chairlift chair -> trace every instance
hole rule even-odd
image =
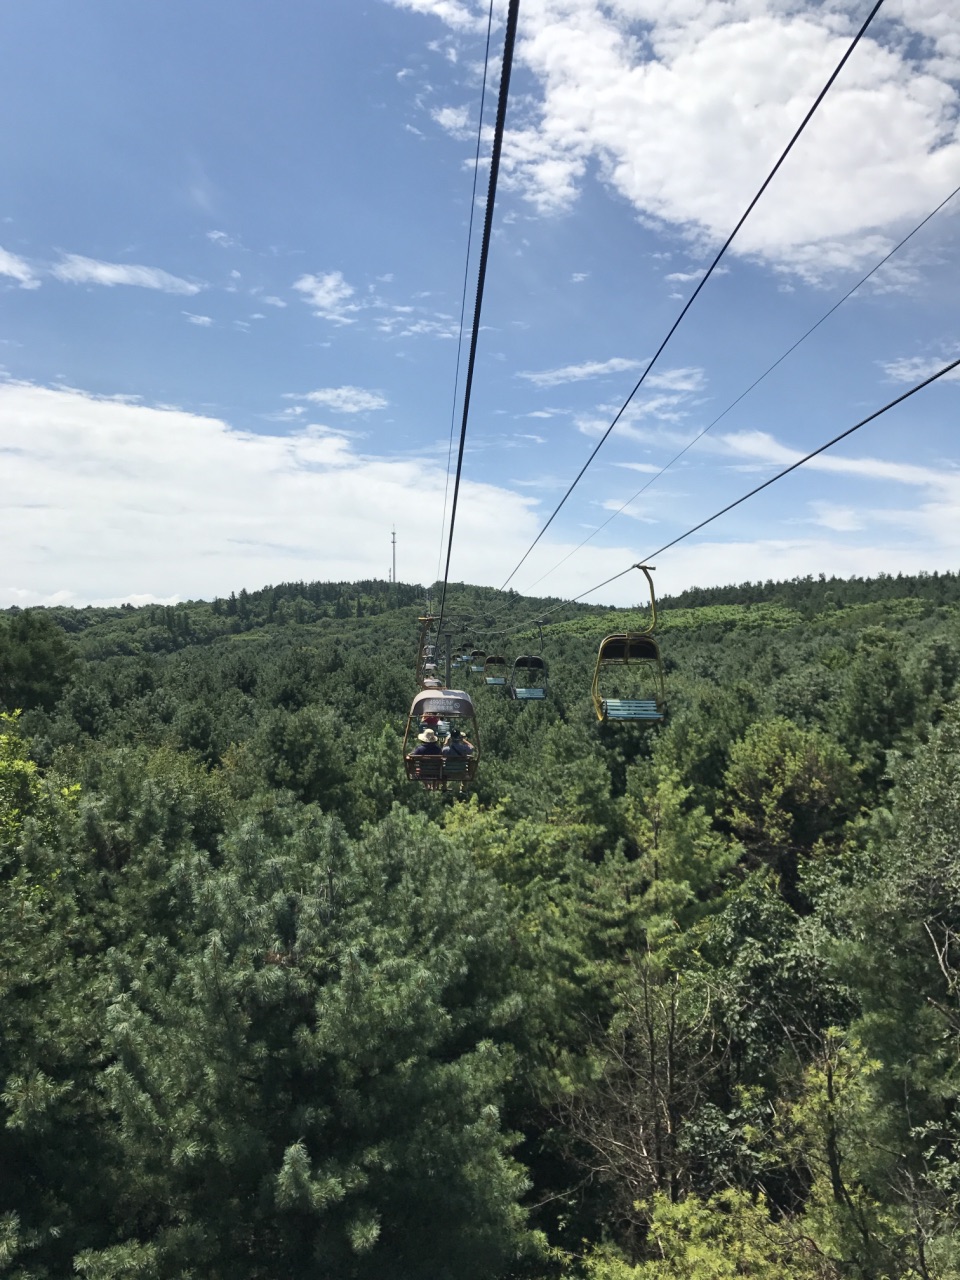
[[[463,792],[475,777],[480,753],[479,732],[474,707],[469,694],[461,690],[431,688],[423,690],[414,697],[407,720],[403,743],[403,751],[405,770],[409,780],[421,783],[425,789]],[[474,752],[470,756],[417,755],[413,753],[424,715],[444,721],[453,728],[458,728],[472,744]]]
[[[510,696],[514,699],[523,701],[542,700],[547,697],[547,667],[543,658],[536,655],[521,655],[515,659],[510,676],[509,687]]]
[[[507,672],[508,664],[506,658],[501,655],[491,655],[486,657],[482,670],[485,682],[488,686],[495,687],[505,686],[507,682]]]
[[[607,636],[600,646],[591,689],[591,697],[599,721],[640,721],[658,723],[664,720],[666,707],[664,673],[659,647],[652,634],[656,623],[656,604],[650,566],[636,565],[645,575],[650,593],[650,615],[647,626]]]

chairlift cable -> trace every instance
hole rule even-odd
[[[621,571],[575,596],[541,612],[541,618],[579,601],[657,558],[665,552],[789,474],[801,467],[868,424],[930,385],[960,367],[960,357],[943,367],[838,435],[783,469],[778,473],[637,562],[631,564]],[[537,625],[535,618],[511,630],[513,632]]]
[[[882,6],[884,0],[877,0],[873,7],[783,151],[676,318],[637,382],[550,516],[500,588],[503,592],[557,516],[650,373],[675,332],[715,270],[729,247],[783,164]]]
[[[793,462],[775,475],[757,485],[747,493],[743,494],[714,513],[705,520],[701,520],[699,525],[695,525],[677,538],[672,539],[637,563],[633,564],[628,564],[627,568],[590,588],[569,600],[564,600],[563,604],[576,604],[578,600],[583,600],[585,595],[592,595],[612,582],[616,582],[619,577],[624,577],[633,570],[640,567],[640,564],[647,564],[654,559],[660,556],[665,552],[706,527],[734,508],[745,502],[747,498],[752,498],[763,490],[776,483],[791,472],[804,465],[821,453],[826,453],[827,449],[832,449],[834,444],[838,444],[863,426],[867,426],[868,422],[872,422],[882,415],[911,397],[922,390],[959,367],[960,363],[960,357],[937,370],[936,374],[932,374],[906,392],[885,404],[865,417],[861,417],[860,421],[835,436],[825,444],[820,444],[818,448]],[[546,613],[552,613],[554,609],[547,609]]]
[[[446,562],[442,587],[437,632],[441,633],[449,574],[473,380],[480,327],[480,318],[490,242],[512,64],[518,18],[519,0],[509,0],[496,120],[491,155],[488,190],[478,270],[477,290],[464,394],[460,437],[451,510]]]
[[[652,553],[648,559],[656,557],[714,521],[843,440],[861,428],[960,366],[960,357],[925,379],[841,433],[782,470],[775,475]]]
[[[467,299],[469,270],[476,205],[476,196],[479,172],[484,110],[488,72],[494,1],[490,0],[487,29],[475,158],[469,220],[456,360],[453,399],[451,415],[441,527],[436,578],[439,580],[441,567],[455,429],[457,397],[463,341],[465,312]]]
[[[960,193],[959,185],[943,200],[872,268],[868,273],[861,278],[835,303],[799,338],[716,417],[696,435],[637,491],[631,498],[599,525],[575,548],[532,584],[531,589],[550,576],[586,545],[631,505],[706,434],[761,383],[832,315],[841,306],[874,275],[915,235],[943,208]]]

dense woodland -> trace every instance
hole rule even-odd
[[[435,794],[405,780],[400,741],[412,693],[422,589],[380,582],[294,584],[174,607],[9,611],[0,620],[0,1274],[15,1280],[154,1278],[165,1280],[496,1280],[720,1280],[956,1280],[960,1275],[960,576],[811,579],[688,592],[664,601],[659,632],[667,669],[668,717],[663,726],[597,725],[588,690],[599,639],[635,615],[456,586],[448,606],[456,644],[537,651],[535,618],[542,615],[551,691],[545,702],[515,703],[473,677],[484,754],[470,797]]]

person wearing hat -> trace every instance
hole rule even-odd
[[[418,736],[418,745],[411,754],[414,756],[441,755],[441,747],[436,734],[432,728],[426,727]]]
[[[442,749],[442,755],[447,758],[468,757],[474,753],[474,745],[456,728],[452,728]]]

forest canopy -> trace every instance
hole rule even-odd
[[[10,610],[0,620],[0,1274],[16,1280],[324,1277],[395,1280],[707,1280],[729,1276],[794,1280],[958,1280],[960,1276],[960,577],[805,578],[690,591],[661,602],[668,715],[662,725],[596,723],[589,686],[600,639],[637,624],[640,614],[452,585],[448,619],[453,647],[539,654],[541,617],[549,696],[521,703],[457,668],[476,705],[484,753],[470,794],[435,792],[406,780],[401,745],[414,679],[423,588],[380,582],[294,583],[174,606]]]

